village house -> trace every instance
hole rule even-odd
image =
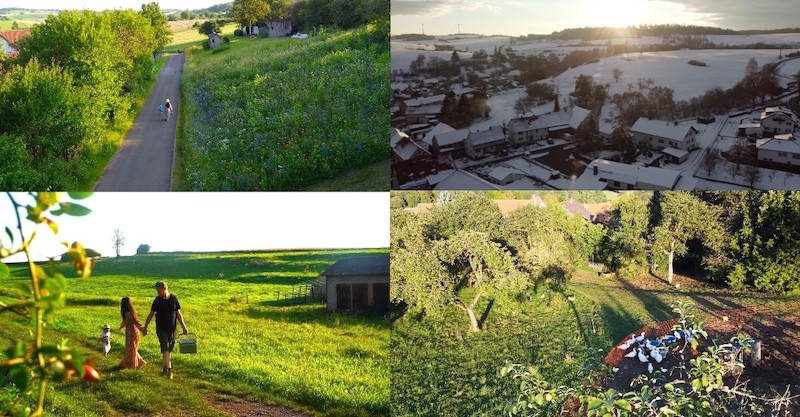
[[[389,277],[390,271],[388,254],[378,254],[340,259],[320,274],[319,280],[325,282],[326,290],[327,310],[352,313],[360,311],[371,310],[383,315],[389,309]]]
[[[662,168],[637,166],[601,159],[595,159],[589,164],[584,172],[574,183],[574,189],[583,190],[601,190],[605,189],[624,190],[670,190],[675,188],[681,176],[681,172]]]
[[[696,146],[696,138],[698,131],[693,126],[686,124],[680,124],[644,118],[639,118],[631,128],[631,132],[634,142],[640,146],[648,146],[651,150],[662,151],[669,148],[681,151],[689,151]],[[671,150],[664,153],[671,156],[674,153]],[[682,155],[689,155],[678,152]]]
[[[20,30],[12,30],[0,31],[0,47],[5,55],[13,58],[19,54],[18,43],[20,40],[30,35],[32,31],[25,29]]]
[[[566,133],[574,134],[579,125],[591,114],[589,110],[576,106],[572,110],[545,114],[537,117],[529,117],[513,119],[509,122],[507,128],[509,141],[512,145],[517,146],[551,138],[556,138],[563,137]]]
[[[772,138],[765,139],[757,141],[756,145],[757,149],[758,160],[780,163],[790,165],[800,165],[800,133],[791,134],[776,135]]]
[[[435,171],[436,167],[435,161],[430,152],[419,143],[411,138],[406,134],[394,128],[392,129],[396,132],[392,135],[392,162],[393,178],[398,185],[424,176]]]
[[[470,132],[465,142],[465,151],[468,157],[472,159],[480,159],[490,154],[494,154],[504,149],[506,145],[506,138],[504,130],[501,126],[493,126],[484,131]]]
[[[407,124],[417,124],[428,123],[437,118],[440,113],[445,98],[444,94],[409,99],[400,103],[400,112],[405,115]]]
[[[431,135],[431,152],[437,155],[448,156],[454,159],[459,158],[465,155],[466,141],[470,133],[468,129],[460,129],[437,133]]]
[[[767,107],[763,113],[762,111],[760,122],[763,133],[771,136],[783,134],[791,134],[797,129],[798,121],[790,110],[777,107]]]

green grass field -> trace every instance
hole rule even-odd
[[[187,50],[187,63],[184,69],[182,111],[178,150],[181,161],[178,190],[301,190],[328,179],[344,176],[351,170],[357,171],[376,163],[388,160],[389,148],[384,137],[389,115],[388,103],[389,49],[382,43],[379,28],[369,27],[346,32],[337,32],[303,40],[232,37],[230,44],[216,50],[203,51],[198,46]],[[373,181],[354,180],[358,190],[387,190],[389,186],[389,170],[370,171],[366,175],[381,175],[380,179]]]
[[[208,39],[208,36],[200,33],[195,27],[190,29],[172,32],[172,42],[164,50],[168,52],[173,52],[179,50],[183,50],[193,46],[196,46],[199,41]],[[234,30],[240,26],[235,23],[230,23],[223,26],[220,33],[224,36],[233,36]]]
[[[565,296],[558,295],[548,304],[532,294],[530,300],[508,305],[494,305],[486,317],[485,330],[471,335],[466,315],[455,308],[441,321],[421,320],[417,317],[406,315],[394,323],[391,340],[391,373],[392,383],[391,412],[392,416],[458,416],[503,415],[503,408],[518,389],[510,380],[500,378],[499,371],[506,360],[531,365],[538,369],[544,379],[554,385],[579,386],[585,370],[596,366],[613,346],[642,325],[676,317],[669,304],[680,300],[694,303],[701,316],[711,311],[748,306],[766,307],[778,311],[796,311],[800,306],[800,299],[772,296],[759,293],[737,292],[700,283],[680,290],[672,290],[664,286],[641,285],[658,278],[648,276],[629,281],[598,278],[595,273],[577,271],[564,295],[575,295],[574,303],[568,302]],[[488,299],[475,311],[482,312],[488,307]]]
[[[248,253],[196,254],[159,254],[99,260],[91,277],[85,280],[69,279],[66,305],[46,332],[46,337],[53,342],[67,337],[92,360],[105,378],[99,382],[70,381],[48,392],[46,413],[55,416],[165,415],[176,416],[219,416],[228,415],[214,406],[221,400],[231,398],[285,406],[319,416],[380,416],[389,414],[389,324],[379,318],[326,313],[324,303],[287,306],[277,297],[290,291],[295,284],[314,278],[329,265],[343,257],[376,251],[338,250]],[[149,335],[142,338],[139,351],[148,364],[141,370],[120,370],[116,367],[121,359],[124,345],[124,334],[115,333],[111,354],[104,358],[98,351],[97,338],[105,322],[115,329],[120,325],[119,302],[121,297],[129,295],[143,322],[156,293],[153,286],[157,280],[167,280],[172,292],[179,297],[188,328],[198,336],[199,354],[173,354],[174,381],[169,381],[160,374],[161,358],[152,322]],[[27,338],[27,328],[23,322],[7,314],[0,323],[0,346],[8,346],[14,338]],[[0,301],[10,301],[14,287],[27,282],[26,268],[12,267],[12,277],[0,285]],[[63,266],[65,275],[75,276]]]

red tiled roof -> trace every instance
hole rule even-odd
[[[14,30],[0,31],[0,37],[4,38],[8,43],[12,45],[16,45],[19,40],[30,35],[31,31],[27,29],[23,29],[19,30]]]

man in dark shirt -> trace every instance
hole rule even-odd
[[[154,300],[144,326],[146,331],[152,318],[155,314],[156,320],[156,331],[159,341],[164,364],[163,373],[167,374],[169,379],[173,379],[173,375],[171,363],[171,353],[175,344],[175,335],[177,328],[177,323],[181,324],[183,330],[183,334],[188,334],[188,330],[185,324],[180,308],[180,304],[176,296],[168,291],[168,287],[166,282],[160,281],[156,283],[156,288],[158,295]]]

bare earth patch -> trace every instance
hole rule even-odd
[[[311,415],[296,411],[286,407],[264,404],[240,399],[212,398],[208,399],[209,403],[216,408],[235,416],[260,417],[314,417]]]

